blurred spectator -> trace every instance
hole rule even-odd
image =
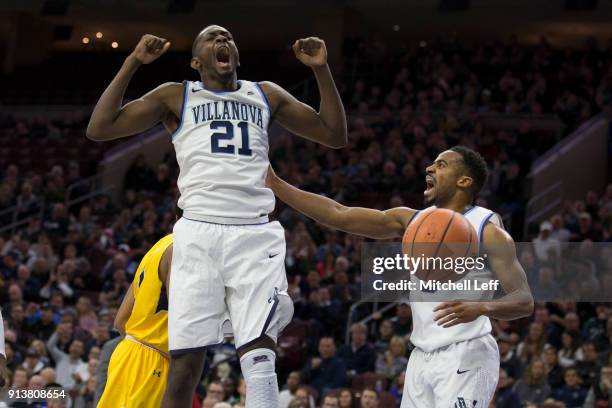
[[[339,395],[339,408],[354,408],[354,398],[352,393],[350,389],[344,388],[340,390]]]
[[[338,351],[338,357],[343,361],[349,376],[353,376],[357,374],[361,374],[374,371],[376,360],[376,354],[372,346],[367,343],[367,325],[355,323],[351,328],[351,340],[350,344],[341,346]]]
[[[513,387],[513,379],[509,377],[505,370],[500,368],[499,378],[494,399],[495,407],[498,408],[521,408],[522,406],[521,401],[518,395],[514,392]]]
[[[600,365],[598,359],[598,355],[595,346],[592,342],[584,342],[581,347],[582,353],[582,358],[577,361],[575,366],[581,378],[583,384],[588,387],[595,383],[596,377],[600,369]]]
[[[539,323],[534,322],[529,325],[529,330],[526,339],[517,346],[517,353],[523,362],[526,363],[532,361],[532,359],[537,358],[542,355],[543,350],[547,344],[545,334],[542,325]]]
[[[360,408],[379,408],[379,396],[377,391],[369,388],[365,388],[361,393],[360,404]]]
[[[391,319],[394,329],[394,334],[401,336],[408,337],[411,332],[412,328],[412,316],[410,307],[408,302],[401,302],[397,307],[396,316]]]
[[[612,366],[603,366],[601,369],[598,379],[589,390],[584,404],[584,408],[598,408],[609,407],[609,404],[612,403]]]
[[[287,377],[286,388],[279,393],[279,404],[280,408],[287,408],[295,396],[297,390],[301,384],[301,377],[300,372],[294,371],[288,374],[290,375]]]
[[[534,244],[534,248],[536,256],[540,262],[551,262],[557,260],[561,254],[561,245],[559,240],[551,236],[552,228],[552,223],[545,221],[540,224],[540,234],[533,240]]]
[[[303,404],[309,408],[315,408],[315,400],[309,389],[303,386],[301,386],[296,390],[296,394],[294,398],[293,402],[297,401]],[[291,403],[289,407],[293,406]]]
[[[560,299],[562,294],[560,285],[557,282],[554,275],[554,270],[551,266],[543,265],[539,269],[536,283],[532,288],[532,293],[535,299],[539,301],[555,301]]]
[[[338,396],[334,394],[328,394],[323,397],[321,408],[338,408]]]
[[[564,372],[558,361],[557,349],[553,346],[546,346],[543,355],[543,360],[545,364],[547,374],[548,382],[552,389],[560,388],[563,384],[564,378]]]
[[[498,341],[498,346],[500,353],[500,366],[504,371],[509,376],[513,378],[521,378],[523,371],[523,364],[521,360],[517,355],[509,339],[501,338]]]
[[[385,376],[391,380],[397,377],[401,372],[405,370],[409,359],[405,358],[406,350],[405,343],[402,337],[397,336],[391,337],[389,348],[384,353],[379,355],[376,364],[376,372]]]
[[[405,382],[405,376],[406,372],[402,371],[397,377],[395,377],[391,386],[389,389],[389,393],[393,396],[396,402],[398,402],[402,400]]]
[[[310,384],[322,395],[329,390],[343,387],[346,383],[346,367],[342,360],[336,356],[336,348],[334,339],[330,337],[322,337],[319,342],[319,356],[308,359],[302,372],[302,376],[306,382]]]
[[[23,363],[22,362],[22,367],[26,369],[29,376],[37,374],[44,368],[45,368],[45,364],[41,361],[39,353],[34,347],[29,347],[25,354],[25,359]]]
[[[529,402],[535,404],[540,404],[546,400],[551,394],[551,389],[547,381],[544,363],[540,360],[534,359],[530,365],[526,369],[522,378],[517,381],[514,386],[514,391],[522,402]]]
[[[390,341],[394,334],[394,327],[392,321],[389,319],[383,319],[380,323],[378,330],[378,335],[374,344],[374,348],[377,354],[384,353],[388,349]]]
[[[553,397],[557,400],[563,402],[567,408],[581,408],[587,395],[587,390],[581,386],[581,380],[575,368],[566,368],[564,372],[564,385],[561,387],[553,391]]]
[[[84,352],[84,346],[81,340],[74,340],[70,343],[69,352],[67,353],[59,348],[59,333],[56,331],[50,338],[47,343],[47,347],[55,363],[57,375],[57,382],[70,391],[78,384],[75,378],[78,371],[86,369],[86,364],[81,358]]]
[[[561,214],[555,214],[551,219],[551,223],[552,229],[550,233],[551,239],[555,239],[562,243],[564,242],[568,242],[570,238],[571,234],[569,230],[563,226],[563,220]]]

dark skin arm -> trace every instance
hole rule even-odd
[[[142,64],[149,64],[166,52],[171,44],[164,39],[150,35],[144,35],[133,52],[127,58],[117,74],[103,93],[95,107],[89,122],[86,134],[88,138],[97,141],[107,141],[136,134],[151,128],[162,121],[170,131],[175,129],[179,119],[182,101],[183,85],[179,83],[169,83],[163,84],[138,99],[122,105],[125,92],[133,75]]]
[[[7,363],[6,358],[3,354],[0,354],[0,388],[3,388],[8,381],[9,380],[8,375]],[[2,346],[4,346],[5,339],[4,334],[4,324],[1,312],[0,313],[0,341],[2,342]]]
[[[173,251],[173,245],[171,244],[165,251],[160,261],[160,264],[158,270],[158,275],[160,280],[166,288],[166,293],[169,299],[169,282]]]
[[[501,320],[513,320],[532,315],[534,305],[526,275],[516,256],[516,248],[513,240],[507,232],[490,222],[485,228],[483,234],[483,240],[484,250],[488,257],[490,267],[498,279],[506,295],[498,299],[488,302],[475,302],[455,301],[442,303],[435,308],[433,312],[438,312],[434,318],[440,326],[449,327],[462,323],[470,322],[482,315]]]
[[[8,381],[8,371],[6,359],[3,355],[0,355],[0,389],[3,388]]]
[[[135,301],[134,292],[132,283],[127,291],[121,304],[117,312],[114,324],[115,329],[122,335],[125,335],[125,326],[131,315]],[[168,287],[173,247],[171,244],[163,253],[158,269],[158,276],[166,288],[167,293],[168,295]]]
[[[324,41],[315,37],[296,41],[293,46],[294,53],[301,62],[312,68],[317,82],[320,95],[320,108],[318,113],[311,107],[299,101],[288,92],[279,86],[271,82],[261,82],[260,84],[269,102],[273,118],[282,126],[293,133],[300,136],[332,148],[341,148],[347,144],[347,124],[343,105],[327,63],[327,54]]]
[[[301,190],[289,184],[277,176],[269,166],[266,184],[275,194],[278,198],[299,212],[330,228],[337,229],[350,233],[376,239],[385,239],[401,237],[416,211],[410,208],[400,207],[382,211],[359,207],[347,207],[329,198]]]

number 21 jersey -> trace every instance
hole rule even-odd
[[[178,181],[180,195],[178,206],[184,211],[184,216],[209,217],[232,220],[227,223],[240,223],[266,216],[274,209],[275,201],[272,191],[265,186],[265,178],[268,166],[268,129],[271,119],[269,104],[259,84],[243,80],[238,82],[238,90],[230,92],[215,92],[206,90],[201,82],[185,81],[181,121],[172,138],[180,171]]]

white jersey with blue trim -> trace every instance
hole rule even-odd
[[[273,192],[264,185],[269,161],[268,129],[271,119],[270,109],[264,93],[257,82],[238,81],[238,90],[230,92],[215,92],[206,90],[201,82],[184,81],[183,104],[179,126],[172,136],[179,168],[178,187],[181,194],[177,204],[183,211],[184,216],[207,220],[212,219],[221,223],[235,224],[248,223],[266,216],[274,209],[275,201]]]
[[[433,310],[436,306],[445,301],[456,300],[475,300],[484,301],[493,299],[495,291],[476,290],[468,291],[444,291],[443,293],[427,292],[416,290],[410,292],[410,302],[413,320],[413,329],[410,339],[415,346],[427,352],[431,352],[437,349],[451,344],[476,338],[489,334],[492,329],[489,317],[481,316],[473,321],[446,328],[439,326],[434,320],[435,314]],[[463,214],[476,230],[479,242],[482,242],[482,236],[485,225],[490,222],[502,228],[501,220],[495,212],[479,206],[473,206]],[[465,274],[471,281],[488,282],[495,278],[493,273],[490,269],[486,268],[482,270],[474,270]],[[417,213],[410,222],[413,222],[424,213],[430,211],[436,207],[430,207]],[[413,274],[410,279],[419,287],[419,279]],[[431,301],[439,298],[439,302]]]

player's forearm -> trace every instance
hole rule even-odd
[[[89,122],[86,133],[87,137],[93,140],[100,141],[110,140],[116,137],[109,131],[120,112],[125,92],[131,79],[141,64],[133,55],[127,57],[119,71],[100,97],[95,107]]]
[[[273,177],[270,183],[270,187],[279,199],[299,212],[326,226],[338,229],[342,229],[342,222],[338,215],[342,205],[326,197],[304,191],[297,188],[277,177]]]
[[[528,290],[516,290],[496,300],[484,303],[484,314],[489,317],[501,320],[513,320],[529,316],[533,313],[534,305],[533,297]]]
[[[3,320],[1,312],[0,313],[0,359],[4,358],[6,356],[5,347],[5,340],[4,327]]]
[[[324,66],[313,68],[318,85],[320,97],[320,106],[319,115],[325,126],[329,131],[329,146],[338,148],[346,146],[348,140],[347,133],[347,129],[346,116],[342,101],[333,79],[329,67],[326,63]]]

